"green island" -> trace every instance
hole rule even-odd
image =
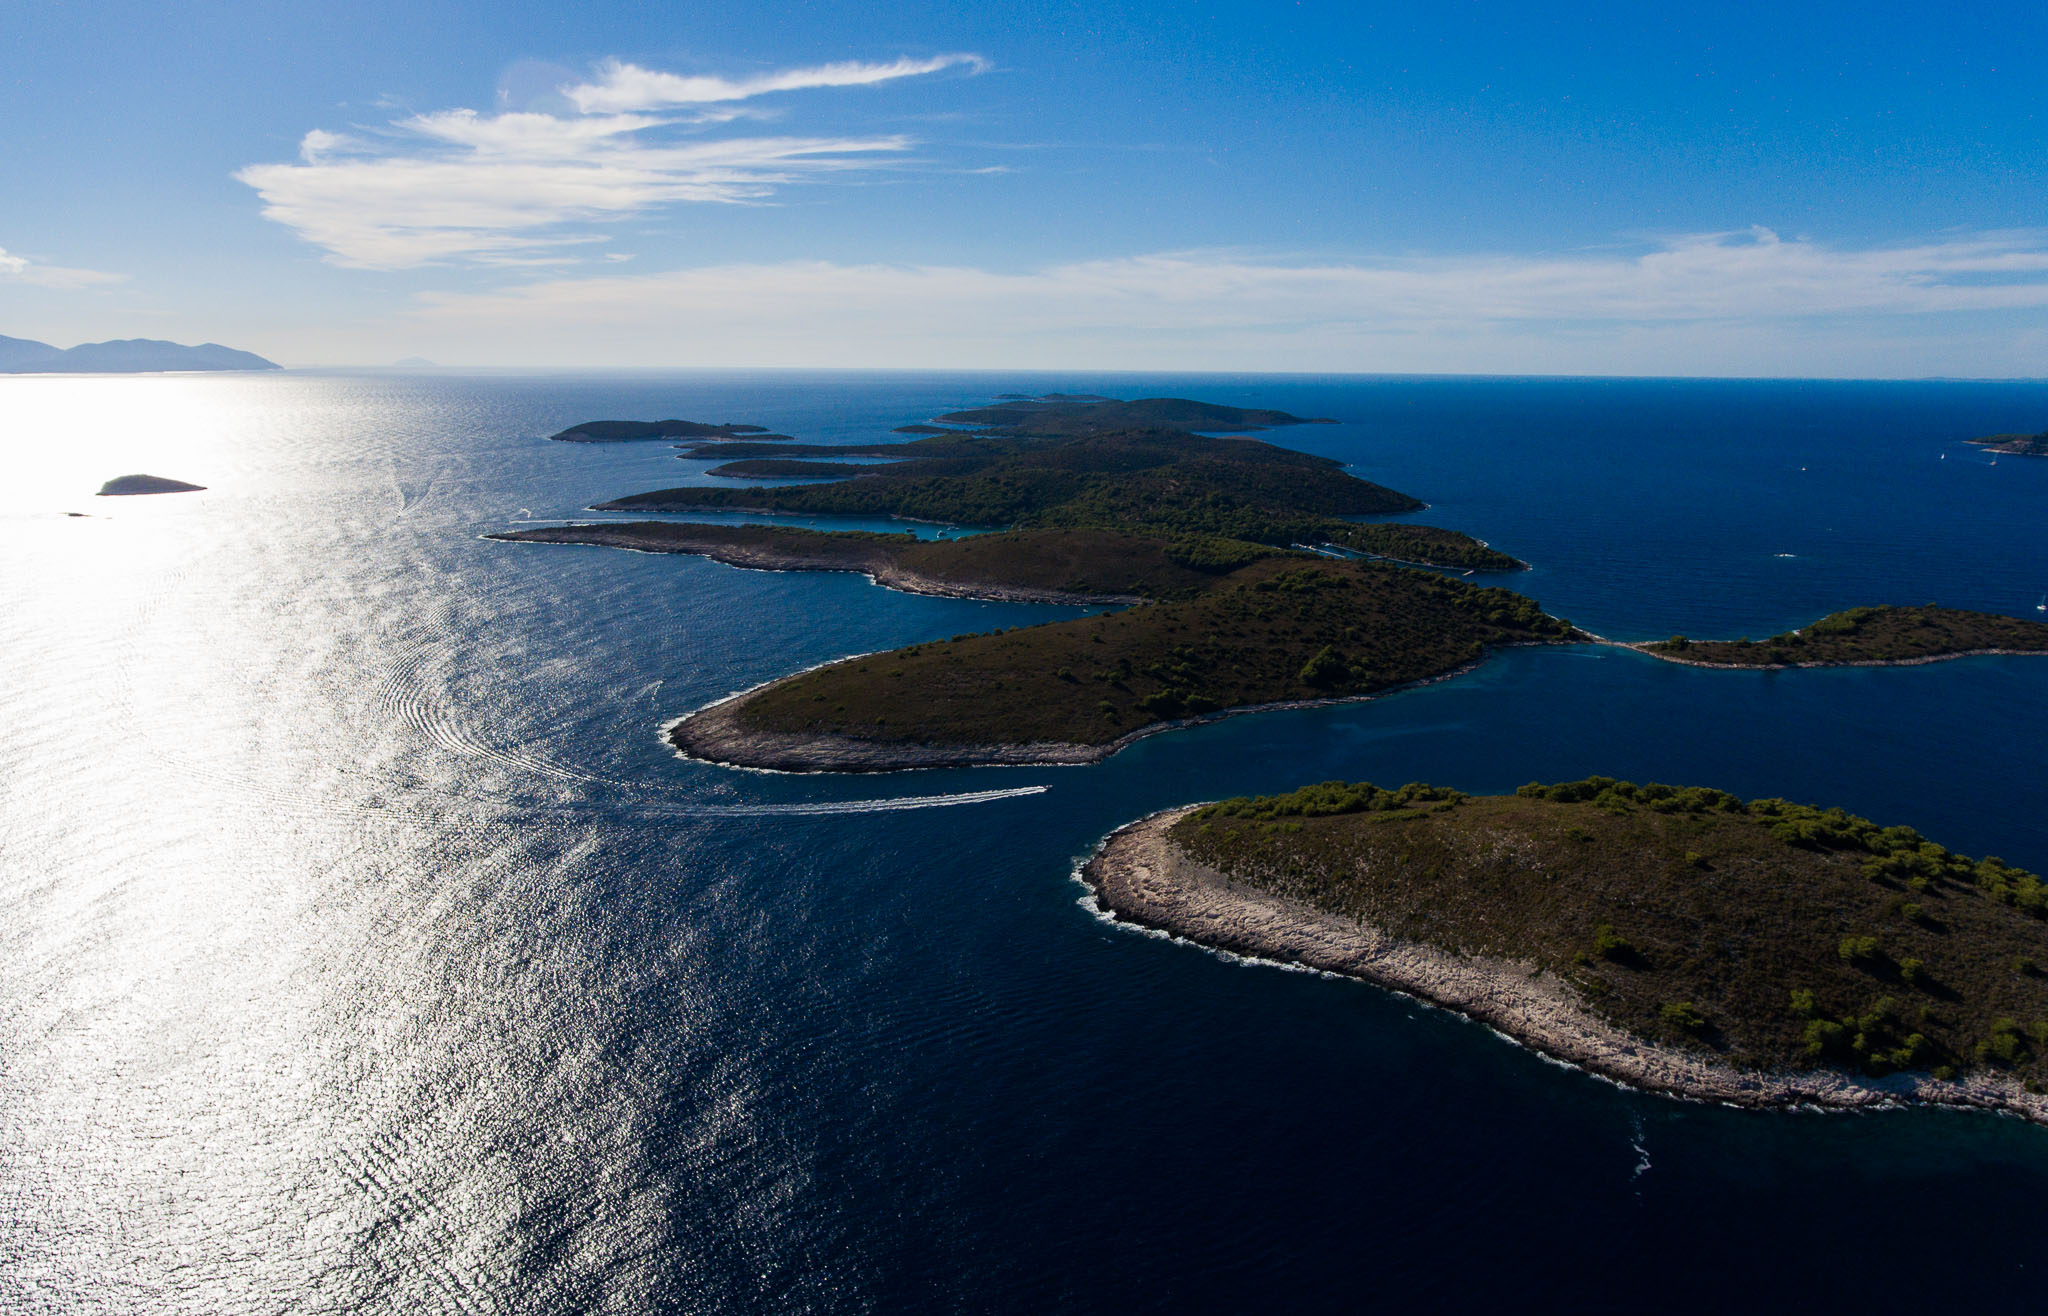
[[[1225,713],[1362,697],[1458,671],[1497,646],[1573,642],[1585,637],[1519,594],[1407,568],[1294,554],[1262,555],[1203,581],[1210,568],[1231,568],[1233,545],[1217,540],[1212,556],[1170,557],[1149,567],[1149,589],[1188,590],[1186,596],[1114,613],[917,645],[853,658],[788,677],[690,714],[667,729],[672,744],[695,757],[733,765],[791,770],[859,771],[990,763],[1083,763],[1101,760],[1140,736]]]
[[[599,504],[597,510],[684,512],[715,510],[814,515],[885,516],[948,524],[1021,529],[1060,527],[1222,537],[1273,546],[1324,545],[1416,564],[1470,570],[1517,570],[1527,565],[1466,535],[1437,527],[1346,519],[1418,511],[1421,501],[1345,473],[1340,463],[1248,438],[1214,438],[1183,426],[1225,420],[1240,428],[1306,422],[1281,412],[1224,408],[1182,399],[1150,399],[1135,403],[1085,402],[1022,410],[999,407],[949,415],[1004,420],[1001,429],[938,432],[915,440],[846,445],[715,443],[683,445],[685,457],[721,459],[710,475],[738,479],[808,479],[820,483],[744,489],[692,486],[631,495]],[[872,464],[848,463],[850,456],[886,460]]]
[[[602,420],[581,422],[551,436],[552,441],[579,443],[629,442],[669,438],[682,438],[702,440],[745,437],[756,440],[776,440],[790,437],[769,433],[764,426],[738,423],[715,424],[671,419],[652,422],[621,420]]]
[[[2048,624],[2001,615],[1928,606],[1863,606],[1833,613],[1799,630],[1761,640],[1695,641],[1682,636],[1631,646],[1657,657],[1700,666],[1767,668],[1864,665],[1911,665],[1972,655],[1999,653],[2048,654]]]
[[[1972,444],[1992,452],[2035,457],[2048,457],[2048,431],[2034,434],[2011,433],[1990,435],[1967,440]]]
[[[1332,781],[1279,796],[1233,799],[1159,814],[1114,832],[1081,870],[1102,905],[1119,918],[1241,954],[1293,962],[1364,978],[1470,1015],[1543,1053],[1641,1088],[1751,1106],[1923,1102],[2000,1109],[2048,1124],[2048,889],[2033,873],[1952,852],[1911,829],[1778,799],[1746,801],[1715,789],[1644,785],[1600,777],[1481,798],[1416,783],[1396,790]]]

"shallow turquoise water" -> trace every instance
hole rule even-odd
[[[693,559],[487,542],[486,532],[699,476],[662,445],[556,446],[539,437],[592,415],[753,419],[810,440],[857,440],[1010,389],[1189,394],[1344,419],[1280,436],[1432,502],[1421,518],[1472,531],[1538,565],[1514,584],[1602,634],[1761,635],[1855,602],[1938,602],[2028,615],[2048,585],[2048,462],[1987,461],[1955,439],[2043,424],[2048,388],[2032,385],[689,374],[0,380],[13,482],[0,491],[0,891],[0,1307],[60,1311],[1092,1310],[1557,1302],[1718,1309],[1755,1293],[1831,1303],[2009,1300],[2031,1293],[2048,1135],[2007,1120],[1946,1114],[1763,1116],[1639,1097],[1544,1063],[1473,1026],[1357,984],[1238,963],[1094,920],[1070,870],[1103,832],[1161,806],[1336,776],[1492,790],[1597,771],[1834,803],[2044,870],[2048,663],[1991,657],[1922,668],[1769,674],[1695,671],[1598,648],[1507,652],[1466,676],[1365,704],[1243,718],[1142,742],[1096,768],[946,770],[855,779],[737,773],[676,760],[657,741],[659,723],[719,695],[837,655],[1070,612],[898,595],[851,576],[748,573]],[[99,501],[90,490],[132,469],[208,484],[197,496]],[[1871,1205],[1907,1212],[1921,1264],[1872,1248]]]

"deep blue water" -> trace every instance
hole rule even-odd
[[[1419,518],[1471,531],[1537,564],[1514,583],[1590,629],[1617,636],[1766,634],[1855,602],[1939,602],[2030,616],[2048,585],[2048,462],[1989,461],[1957,439],[2048,423],[2048,385],[723,374],[0,380],[11,485],[0,493],[0,894],[0,1308],[25,1311],[888,1311],[1625,1308],[2022,1302],[2037,1290],[2048,1130],[1958,1113],[1759,1115],[1638,1096],[1543,1062],[1476,1027],[1359,984],[1242,963],[1101,923],[1085,909],[1071,868],[1108,829],[1162,806],[1338,776],[1488,790],[1599,771],[1831,803],[2047,870],[2048,661],[1992,657],[1919,668],[1762,674],[1694,671],[1607,649],[1517,650],[1459,678],[1366,704],[1244,718],[1151,739],[1094,768],[959,770],[848,779],[731,772],[675,759],[657,741],[659,723],[725,693],[840,654],[1071,613],[894,594],[852,576],[749,573],[696,559],[490,542],[482,533],[702,475],[662,445],[558,446],[540,436],[594,415],[752,420],[813,440],[861,440],[1004,390],[1185,394],[1342,419],[1279,436],[1433,503]],[[93,500],[98,482],[137,469],[209,485],[177,499]]]

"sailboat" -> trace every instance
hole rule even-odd
[[[2037,604],[2036,610],[2042,612],[2048,612],[2048,594],[2044,594],[2040,603]]]

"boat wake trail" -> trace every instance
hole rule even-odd
[[[890,812],[978,804],[1042,794],[1050,788],[1043,784],[1023,787],[925,796],[895,797],[882,799],[735,805],[677,805],[672,808],[657,806],[646,807],[639,811],[659,816],[725,817],[790,816],[818,816]]]

